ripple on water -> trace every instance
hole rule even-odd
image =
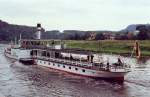
[[[4,56],[2,52],[3,52],[5,46],[0,45],[0,91],[7,97],[150,97],[150,92],[149,94],[150,86],[150,60],[145,62],[146,63],[139,63],[133,58],[131,58],[123,57],[125,62],[132,65],[133,69],[133,71],[128,74],[125,78],[125,80],[124,84],[119,84],[115,82],[111,82],[111,83],[104,80],[98,80],[90,78],[77,76],[62,72],[60,72],[43,67],[34,65],[35,66],[26,66],[18,62],[15,62],[10,60]],[[110,57],[114,57],[116,56],[112,56]]]

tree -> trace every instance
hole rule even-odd
[[[96,38],[94,39],[99,40],[104,40],[105,38],[105,37],[102,33],[98,33],[97,35],[96,33]]]
[[[141,25],[137,27],[136,30],[139,30],[139,34],[138,32],[137,37],[139,40],[143,40],[148,39],[148,31],[145,25]]]

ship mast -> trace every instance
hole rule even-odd
[[[22,36],[20,32],[19,41],[18,42],[19,46],[21,46],[21,42]]]

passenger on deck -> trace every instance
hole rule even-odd
[[[107,62],[107,65],[106,70],[109,71],[109,62]]]
[[[99,65],[100,69],[103,68],[103,64],[102,61]]]
[[[120,58],[118,58],[118,65],[122,65],[122,62]]]
[[[91,63],[93,63],[93,60],[94,56],[92,54],[91,56]]]
[[[73,58],[71,54],[70,56],[70,60],[73,60]]]
[[[123,66],[123,64],[120,58],[118,58],[118,62],[117,62],[113,64],[116,70],[117,67]]]

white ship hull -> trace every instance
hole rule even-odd
[[[127,73],[123,72],[112,72],[106,71],[100,70],[102,71],[98,70],[95,70],[82,67],[77,66],[69,65],[58,63],[51,62],[37,59],[36,58],[35,62],[38,66],[39,65],[47,67],[54,69],[63,71],[74,74],[88,77],[99,78],[114,79],[119,81],[123,81],[124,79],[124,75]]]
[[[31,58],[30,54],[30,50],[23,50],[19,48],[9,48],[9,51],[8,48],[6,48],[4,52],[5,56],[12,59],[17,60],[23,59],[24,57],[24,59],[29,58]]]
[[[18,56],[12,55],[10,53],[4,52],[5,56],[11,59],[18,60]]]

